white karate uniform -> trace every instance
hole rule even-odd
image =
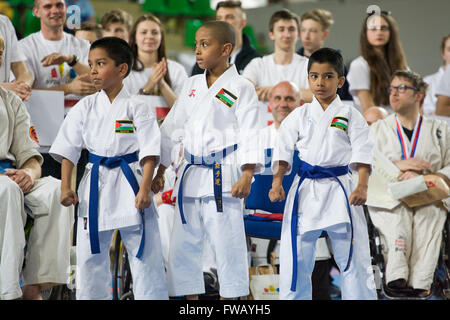
[[[434,113],[436,109],[437,98],[436,95],[436,90],[441,80],[442,75],[444,74],[445,68],[444,66],[441,66],[436,73],[427,76],[422,80],[428,84],[428,88],[427,93],[424,99],[423,106],[423,113],[426,115],[430,115]]]
[[[340,186],[333,178],[315,179],[305,179],[299,189],[297,238],[297,276],[296,291],[290,291],[292,278],[293,258],[291,243],[291,223],[293,202],[300,177],[297,174],[287,197],[282,228],[280,256],[280,299],[311,299],[311,276],[314,266],[314,258],[315,244],[322,231],[326,230],[331,241],[335,260],[341,271],[342,281],[342,299],[376,299],[376,294],[370,255],[367,227],[362,207],[350,206],[353,225],[353,253],[349,269],[344,271],[349,257],[350,237],[350,221],[345,196]],[[318,165],[324,167],[332,167],[349,165],[351,171],[356,171],[356,163],[371,164],[372,143],[369,138],[369,130],[366,122],[359,112],[351,106],[344,105],[338,96],[324,111],[314,96],[313,102],[296,109],[285,118],[280,127],[272,162],[272,169],[280,160],[288,162],[290,173],[294,149],[298,150],[300,158],[311,165]],[[338,116],[347,118],[348,127],[346,131],[330,126],[332,119]],[[351,174],[339,177],[349,197],[354,188]]]
[[[5,49],[2,56],[2,62],[0,68],[0,82],[10,82],[11,63],[16,62],[24,61],[27,59],[22,52],[18,47],[18,42],[14,27],[11,22],[9,18],[3,15],[0,15],[0,35],[3,37],[5,45]]]
[[[263,166],[256,149],[256,144],[252,143],[251,136],[259,130],[257,103],[257,97],[253,86],[250,82],[239,75],[233,64],[214,82],[211,87],[207,88],[206,73],[194,76],[188,79],[177,100],[161,126],[162,138],[161,163],[167,167],[170,163],[170,155],[174,142],[182,141],[184,150],[195,156],[206,156],[217,151],[221,151],[226,147],[238,144],[238,149],[222,160],[222,173],[223,213],[217,212],[213,189],[213,170],[207,167],[193,166],[186,172],[183,183],[183,208],[187,224],[182,224],[177,203],[169,257],[168,279],[170,296],[197,294],[205,293],[202,269],[202,257],[203,237],[205,233],[209,240],[216,256],[218,276],[220,285],[220,296],[225,297],[235,297],[249,295],[247,252],[243,219],[243,203],[241,199],[231,197],[231,187],[238,180],[240,167],[246,164],[257,164],[256,172]],[[224,89],[236,98],[231,105],[227,105],[216,97]],[[180,178],[183,168],[178,171],[178,179],[173,193],[178,197]]]
[[[140,261],[136,257],[140,239],[142,219],[135,205],[135,195],[120,167],[110,169],[103,166],[99,167],[98,220],[98,227],[100,243],[100,254],[91,254],[89,235],[89,221],[88,217],[92,163],[88,163],[78,189],[79,207],[77,242],[77,299],[111,299],[110,289],[109,249],[113,230],[119,229],[129,254],[133,280],[133,290],[135,299],[168,299],[167,288],[164,278],[164,268],[157,219],[157,212],[153,203],[145,212],[145,245]],[[111,157],[123,155],[139,151],[139,161],[128,164],[140,185],[142,178],[141,161],[148,156],[156,156],[159,161],[160,149],[160,134],[154,115],[146,105],[135,98],[131,98],[124,87],[111,103],[104,90],[81,99],[67,115],[49,152],[60,163],[64,157],[76,165],[83,147],[91,153],[101,156]],[[132,120],[133,133],[116,133],[117,121]]]
[[[362,111],[361,103],[357,95],[357,91],[362,90],[370,90],[371,86],[370,77],[370,68],[366,60],[361,56],[359,56],[350,63],[350,65],[346,80],[349,84],[349,92],[353,98],[354,106],[360,111]],[[391,106],[380,106],[386,109],[389,113],[393,113]]]
[[[370,207],[369,210],[372,221],[379,230],[384,244],[384,255],[387,262],[386,267],[386,283],[399,279],[405,279],[414,288],[428,290],[431,286],[439,255],[442,238],[442,231],[447,214],[445,210],[433,204],[416,208],[410,208],[402,203],[392,210]],[[430,162],[430,167],[425,173],[439,172],[450,178],[450,131],[448,126],[445,122],[424,116],[414,157],[423,159]],[[371,125],[370,132],[376,148],[390,160],[394,162],[402,159],[402,151],[397,133],[395,115],[391,115],[386,118]],[[408,149],[412,148],[411,143],[405,135],[404,140]]]
[[[270,125],[265,127],[261,130],[259,135],[261,150],[270,149],[274,149],[276,141],[278,130],[276,129],[274,123]],[[267,249],[269,240],[265,239],[255,238],[251,238],[252,244],[256,244],[256,250],[255,254],[257,258],[263,257],[263,263],[267,263]],[[325,238],[319,238],[317,244],[315,255],[315,260],[325,260],[331,258],[330,252]],[[277,256],[279,256],[279,241],[277,241],[277,245],[274,250]],[[257,212],[265,212],[262,210],[258,209]],[[268,195],[260,195],[264,196],[268,197]],[[272,174],[271,170],[269,174]]]
[[[171,87],[175,94],[178,96],[184,84],[188,77],[187,73],[182,65],[175,61],[168,59],[167,62],[167,68],[171,82]],[[139,90],[145,85],[149,78],[152,72],[152,68],[145,68],[144,70],[138,71],[132,70],[128,76],[124,80],[124,85],[130,94],[138,94]]]
[[[0,299],[12,299],[19,298],[22,294],[19,284],[19,277],[22,270],[25,243],[24,230],[26,219],[24,204],[32,211],[28,213],[34,217],[34,224],[31,230],[27,245],[26,258],[26,265],[23,271],[23,285],[53,283],[63,284],[68,282],[70,242],[70,229],[73,222],[73,206],[64,207],[59,203],[60,195],[60,181],[51,177],[42,178],[37,180],[32,190],[25,195],[16,183],[7,176],[0,175],[0,202],[2,206],[0,213]],[[42,165],[42,156],[38,153],[36,143],[29,137],[30,120],[26,108],[22,102],[15,94],[0,87],[0,151],[0,160],[11,160],[13,168],[21,168],[31,157],[37,157],[38,162]]]
[[[306,57],[295,54],[290,64],[286,65],[280,65],[275,63],[273,54],[262,57],[253,58],[245,68],[242,74],[245,78],[250,79],[256,87],[273,86],[283,81],[290,81],[296,84],[299,89],[309,89],[307,68],[308,60]],[[269,124],[273,119],[271,112],[268,108],[268,102],[259,101],[259,107],[261,114],[261,118],[265,125]]]

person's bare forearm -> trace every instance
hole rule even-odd
[[[19,62],[15,62],[11,63],[11,70],[13,73],[15,77],[16,81],[22,81],[27,84],[31,89],[32,85],[33,87],[34,79],[31,73],[29,73],[27,68],[24,62],[22,61],[17,61]]]
[[[287,171],[288,167],[288,163],[285,161],[279,161],[277,166],[273,169],[275,169],[274,172],[272,186],[278,186],[282,185],[282,183],[284,176]]]
[[[143,162],[143,177],[140,189],[146,192],[146,193],[150,193],[154,172],[156,161],[156,157],[154,156],[147,156],[142,160]]]
[[[367,164],[359,163],[357,164],[358,178],[358,186],[366,188],[368,187],[368,183],[370,174],[370,170],[371,166]]]
[[[35,180],[40,178],[41,176],[41,167],[38,161],[35,157],[33,157],[29,159],[18,169],[24,170]]]
[[[74,165],[71,161],[65,158],[63,158],[61,166],[61,189],[64,190],[70,190],[71,188],[72,170],[73,172]]]

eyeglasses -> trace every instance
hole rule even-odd
[[[402,93],[406,92],[407,89],[410,89],[415,91],[419,90],[417,88],[403,84],[402,84],[398,86],[391,86],[387,88],[388,95],[389,94],[390,94],[395,90],[397,92]]]

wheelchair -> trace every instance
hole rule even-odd
[[[111,282],[112,290],[112,300],[134,300],[133,289],[133,283],[129,261],[127,250],[121,238],[120,231],[115,231],[113,238],[113,244],[110,249],[112,284]],[[219,300],[219,289],[218,278],[216,270],[211,270],[208,272],[203,271],[203,275],[205,283],[205,293],[200,295],[199,296],[199,300]],[[176,297],[172,299],[178,300],[179,298]]]
[[[68,287],[71,286],[61,284],[59,285],[52,286],[46,289],[41,290],[41,296],[43,300],[75,300],[75,290]],[[27,213],[27,217],[24,228],[24,232],[26,241],[26,243],[28,242],[31,230],[34,224],[34,219],[29,213],[31,210],[25,205],[25,210]],[[22,269],[26,266],[26,260],[25,257],[22,265]],[[26,244],[24,250],[26,253],[27,248]],[[73,275],[71,272],[71,279]]]
[[[110,255],[111,259],[112,285],[112,294],[113,300],[134,300],[132,289],[132,280],[131,271],[128,258],[128,254],[125,246],[123,242],[119,231],[115,231],[113,239],[113,247],[111,247]]]
[[[407,290],[398,291],[391,289],[387,286],[385,277],[386,267],[386,263],[383,254],[383,245],[381,241],[381,236],[379,231],[374,225],[371,220],[367,206],[363,206],[366,219],[368,225],[369,241],[370,248],[378,297],[379,299],[400,300],[427,300],[434,297],[444,300],[450,300],[450,215],[448,212],[443,231],[443,235],[438,262],[434,275],[432,286],[429,294],[425,296],[418,296]]]

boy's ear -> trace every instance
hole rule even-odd
[[[340,78],[339,76],[338,88],[341,88],[344,84],[346,79],[345,76],[341,76]]]
[[[225,43],[223,46],[223,54],[227,55],[225,56],[230,56],[232,51],[232,47],[233,47],[231,43]]]
[[[119,71],[120,75],[124,78],[128,71],[128,65],[127,63],[123,63],[118,66],[119,67]]]

